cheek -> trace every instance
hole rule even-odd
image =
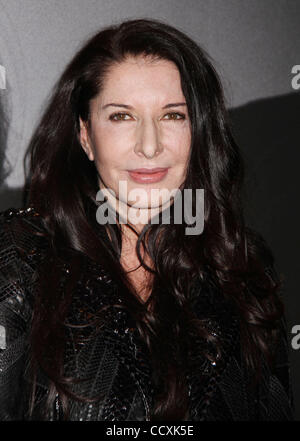
[[[120,138],[120,136],[114,136],[114,133],[111,131],[106,134],[104,129],[101,133],[101,142],[99,135],[94,137],[93,141],[95,161],[97,167],[99,171],[106,174],[110,174],[114,169],[119,168],[122,163],[124,144]]]
[[[170,140],[169,145],[171,153],[172,154],[176,164],[179,166],[184,166],[185,164],[188,160],[190,151],[191,143],[191,139],[190,135],[188,131],[184,131],[183,133],[182,131],[176,136],[170,137],[169,140]]]
[[[169,123],[169,126],[165,125],[162,129],[161,133],[162,135],[162,139],[166,144],[173,145],[175,149],[186,150],[188,149],[191,142],[191,131],[189,122],[187,121],[181,123],[179,122]]]

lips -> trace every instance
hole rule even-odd
[[[130,170],[130,172],[137,173],[148,174],[165,171],[168,169],[166,168],[140,168],[138,169]]]
[[[139,168],[141,169],[128,170],[129,174],[132,180],[138,183],[153,183],[161,181],[166,175],[168,172],[168,168],[154,168],[150,169],[144,168]]]

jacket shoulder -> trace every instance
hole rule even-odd
[[[10,297],[15,297],[17,291],[24,291],[25,287],[30,287],[33,281],[34,271],[36,266],[41,259],[47,246],[47,236],[43,227],[42,220],[32,207],[23,210],[14,208],[6,210],[0,213],[0,281],[1,301]]]
[[[21,209],[11,208],[4,211],[0,212],[0,250],[1,254],[5,253],[7,250],[16,249],[25,253],[29,253],[33,248],[40,247],[44,244],[47,237],[46,231],[43,225],[43,218],[37,213],[33,207],[27,207],[29,208]]]
[[[33,297],[35,282],[35,268],[38,254],[42,249],[42,243],[43,231],[41,222],[33,209],[18,210],[13,208],[0,213],[0,420],[23,419],[23,407],[21,398],[24,392],[24,385],[23,381],[25,369],[25,359],[27,352],[28,335],[32,314]]]
[[[4,211],[0,212],[0,232],[3,234],[8,234],[12,240],[18,238],[18,232],[23,233],[21,232],[31,231],[31,233],[35,233],[39,232],[42,233],[46,230],[43,227],[43,220],[39,213],[32,207],[28,207],[23,209],[11,208]]]

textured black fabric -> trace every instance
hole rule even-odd
[[[147,348],[140,338],[129,311],[111,305],[122,305],[123,301],[117,285],[108,272],[86,258],[75,288],[68,314],[68,322],[75,324],[83,323],[87,314],[93,315],[103,306],[107,307],[106,324],[98,331],[88,326],[85,331],[77,327],[68,328],[68,336],[65,353],[65,374],[84,380],[73,385],[72,391],[84,397],[100,397],[96,402],[83,403],[71,399],[69,420],[135,421],[149,420],[151,407],[153,403],[153,390],[151,382],[151,367]],[[250,379],[241,356],[239,318],[231,304],[223,298],[211,282],[203,283],[199,282],[194,288],[194,309],[197,316],[207,320],[207,326],[220,337],[224,349],[220,358],[216,363],[209,362],[203,355],[205,343],[199,340],[193,342],[193,351],[190,355],[188,380],[190,407],[189,421],[288,420],[293,420],[293,400],[291,388],[286,329],[283,328],[280,343],[277,349],[276,371],[271,373],[265,364],[262,379],[256,390],[250,387]],[[0,420],[28,420],[28,397],[31,384],[28,374],[29,338],[38,267],[42,261],[48,246],[47,239],[39,233],[44,232],[41,217],[31,207],[26,210],[8,210],[0,215]],[[53,420],[63,418],[59,395],[54,401],[51,415],[44,416],[43,411],[48,392],[48,380],[41,374],[38,379],[37,395],[32,419],[45,419]]]

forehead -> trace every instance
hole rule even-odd
[[[158,98],[165,99],[171,98],[175,99],[184,98],[181,87],[181,81],[180,74],[176,65],[172,61],[161,59],[154,59],[150,57],[136,56],[138,57],[128,56],[125,60],[110,67],[105,77],[102,89],[98,97],[102,100],[117,98],[121,96],[128,99],[132,99],[140,97]]]

